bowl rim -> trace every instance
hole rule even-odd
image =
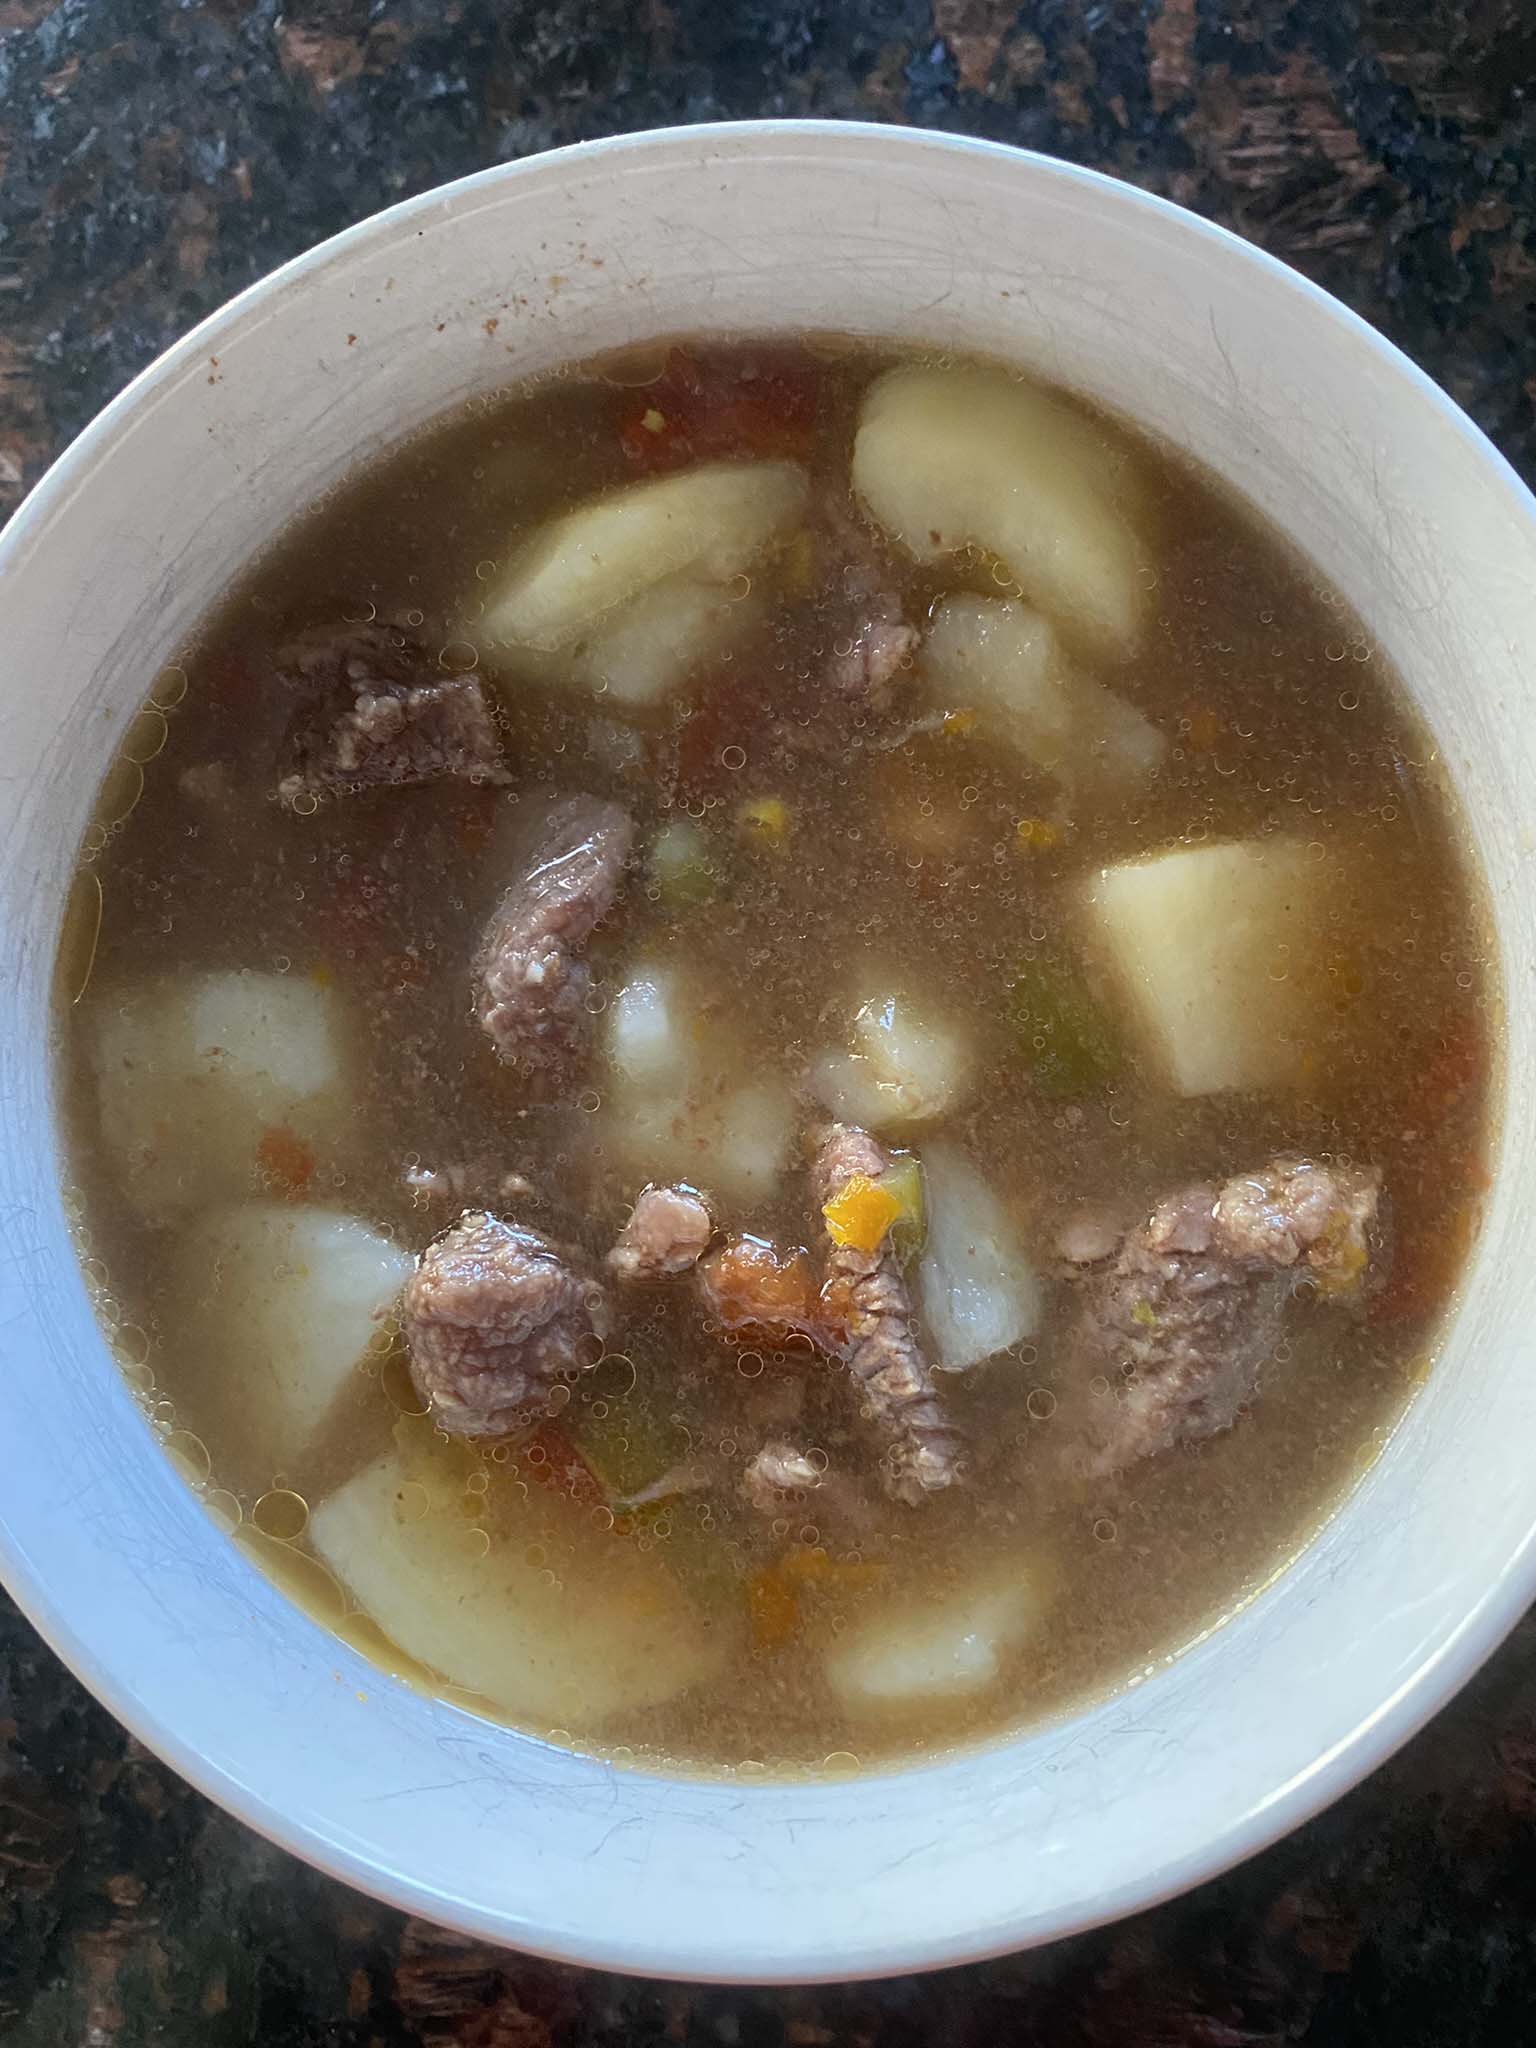
[[[1536,1593],[1536,1529],[1530,1530],[1473,1606],[1388,1697],[1315,1762],[1248,1811],[1229,1818],[1200,1848],[1105,1891],[1093,1906],[1043,1931],[1003,1917],[974,1939],[954,1936],[922,1949],[866,1936],[801,1964],[743,1975],[721,1963],[718,1942],[681,1936],[673,1955],[638,1954],[599,1928],[562,1940],[465,1900],[454,1900],[358,1853],[228,1773],[142,1706],[124,1674],[99,1664],[86,1634],[52,1600],[37,1561],[7,1543],[1,1576],[17,1607],[74,1676],[139,1742],[201,1793],[259,1835],[339,1881],[401,1911],[439,1923],[451,1904],[454,1926],[490,1943],[566,1964],[702,1983],[816,1983],[850,1981],[977,1962],[1079,1934],[1164,1902],[1235,1867],[1316,1815],[1390,1757],[1447,1702],[1506,1637]],[[445,203],[535,174],[604,161],[619,173],[627,160],[682,147],[708,161],[712,150],[772,152],[795,141],[881,147],[1027,164],[1036,175],[1093,192],[1112,204],[1202,240],[1228,266],[1251,266],[1309,302],[1317,314],[1360,343],[1465,443],[1521,521],[1536,527],[1536,499],[1507,459],[1454,401],[1403,351],[1322,287],[1234,232],[1120,178],[1013,145],[914,126],[824,119],[772,119],[675,124],[568,144],[436,185],[370,215],[267,272],[207,315],[136,374],[62,451],[0,529],[0,575],[63,506],[147,403],[191,363],[208,354],[257,307],[368,246],[413,232]]]

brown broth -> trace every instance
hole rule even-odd
[[[611,988],[636,960],[683,966],[740,1081],[798,1080],[858,978],[929,992],[971,1032],[980,1084],[941,1127],[983,1171],[1043,1269],[1054,1228],[1077,1201],[1156,1192],[1295,1150],[1377,1164],[1391,1205],[1395,1268],[1365,1316],[1297,1305],[1252,1411],[1225,1435],[1139,1466],[1112,1487],[1068,1483],[1050,1447],[1068,1398],[1054,1356],[1069,1308],[1054,1284],[1035,1339],[944,1387],[984,1454],[971,1486],[911,1509],[885,1503],[858,1542],[808,1521],[767,1528],[726,1489],[650,1511],[607,1540],[672,1575],[727,1647],[722,1673],[669,1702],[592,1726],[533,1728],[684,1767],[914,1758],[1056,1714],[1146,1673],[1247,1598],[1305,1543],[1387,1436],[1429,1364],[1481,1187],[1496,1005],[1486,921],[1440,764],[1399,683],[1337,595],[1241,504],[1172,451],[1134,438],[1158,567],[1147,630],[1136,656],[1096,671],[1173,740],[1168,762],[1136,802],[1083,810],[1054,832],[1020,834],[1020,821],[1060,818],[1053,785],[954,720],[904,735],[929,705],[909,679],[889,715],[860,714],[839,746],[812,746],[806,605],[785,597],[728,661],[707,667],[664,710],[635,717],[640,759],[623,759],[624,721],[598,697],[495,675],[516,787],[614,795],[634,810],[644,842],[679,815],[697,822],[717,894],[704,905],[632,884],[591,955]],[[251,1460],[217,1360],[178,1351],[170,1232],[141,1223],[98,1137],[88,1030],[124,983],[222,966],[321,977],[359,1016],[352,1104],[333,1148],[305,1164],[305,1193],[360,1216],[415,1252],[451,1219],[404,1185],[404,1167],[494,1157],[536,1190],[520,1216],[602,1255],[646,1175],[612,1154],[600,1055],[560,1103],[537,1104],[499,1067],[469,1014],[467,964],[504,877],[494,864],[506,794],[449,783],[344,796],[299,817],[271,800],[285,707],[263,664],[292,629],[336,614],[402,619],[455,667],[469,659],[475,593],[540,517],[635,475],[620,438],[646,396],[595,368],[521,387],[439,422],[347,483],[243,576],[184,663],[189,682],[130,816],[95,828],[84,858],[103,889],[100,933],[83,998],[61,988],[61,1076],[82,1242],[145,1397],[198,1473],[205,1444],[222,1516],[257,1530],[252,1552],[332,1621],[348,1602],[287,1536],[300,1511],[261,1500],[279,1486],[315,1505],[386,1446],[412,1402],[399,1358],[371,1358],[321,1432],[280,1471]],[[1008,984],[1020,961],[1073,934],[1068,884],[1091,868],[1183,842],[1296,830],[1337,858],[1341,893],[1315,1070],[1304,1092],[1179,1098],[1132,1057],[1109,1088],[1076,1102],[1046,1099],[1032,1083],[1008,1024]],[[809,1435],[845,1464],[862,1455],[835,1369],[725,1349],[678,1286],[636,1300],[604,1365],[574,1388],[560,1425],[640,1483],[675,1456],[757,1441],[798,1398]],[[1042,1613],[999,1681],[971,1702],[896,1721],[851,1716],[822,1685],[819,1651],[871,1602],[977,1573],[1028,1576]],[[459,1488],[478,1466],[466,1521],[490,1549],[525,1543],[555,1513],[522,1444],[469,1452],[408,1421],[409,1454]],[[860,392],[891,358],[862,348],[820,349],[820,406],[807,460],[821,483],[843,477]],[[769,1197],[730,1220],[814,1246],[818,1221],[796,1156]],[[910,617],[952,588],[992,589],[984,563],[909,572]],[[779,1605],[778,1562],[824,1543],[833,1569]],[[788,807],[783,844],[752,833],[740,807],[763,798]],[[354,1616],[349,1636],[422,1684],[437,1683]],[[185,792],[181,776],[214,762],[226,781],[218,807]],[[696,352],[730,374],[731,347]],[[461,1569],[484,1570],[477,1535]]]

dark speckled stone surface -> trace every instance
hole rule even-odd
[[[672,121],[798,113],[916,122],[1022,143],[1108,169],[1230,224],[1317,279],[1385,329],[1462,401],[1529,477],[1536,461],[1536,11],[1521,0],[845,0],[513,0],[187,0],[0,0],[0,513],[127,378],[194,320],[285,257],[401,195],[549,144]],[[930,1978],[803,1993],[670,1989],[498,1956],[360,1899],[253,1838],[144,1755],[76,1686],[0,1598],[0,2040],[9,2048],[451,2043],[473,2048],[706,2048],[1225,2048],[1300,2040],[1335,2048],[1439,2048],[1530,2039],[1536,2027],[1536,1627],[1527,1622],[1480,1680],[1395,1761],[1329,1814],[1225,1880],[1133,1922],[1032,1955]]]

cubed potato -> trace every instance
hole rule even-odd
[[[663,579],[619,606],[557,657],[549,657],[545,672],[609,697],[616,706],[639,707],[656,703],[702,661],[723,652],[762,611],[754,594],[683,573]]]
[[[785,1171],[799,1119],[790,1093],[780,1081],[768,1080],[730,1092],[720,1106],[719,1135],[712,1145],[705,1183],[730,1201],[751,1206],[759,1205],[771,1195]]]
[[[811,1066],[810,1088],[833,1114],[876,1130],[899,1129],[932,1121],[954,1107],[968,1092],[975,1072],[968,1041],[956,1027],[902,996],[886,992],[859,1005],[853,1020],[850,1050],[827,1052]]]
[[[411,1269],[411,1256],[359,1220],[342,1212],[300,1204],[254,1201],[219,1207],[184,1231],[173,1252],[164,1315],[168,1344],[218,1387],[212,1398],[225,1418],[232,1418],[242,1464],[262,1482],[292,1465],[319,1432],[332,1406],[357,1371]]]
[[[1039,1611],[1038,1597],[1023,1572],[1007,1578],[994,1577],[972,1585],[897,1597],[856,1618],[825,1655],[824,1672],[831,1691],[846,1710],[861,1717],[892,1717],[964,1702],[996,1685],[1009,1655],[1022,1645]]]
[[[487,600],[480,630],[491,642],[556,654],[601,628],[609,636],[617,627],[616,613],[666,582],[673,582],[680,609],[669,619],[659,599],[631,614],[627,629],[638,648],[667,632],[692,632],[698,624],[697,586],[713,586],[717,597],[748,568],[769,541],[799,520],[809,488],[803,470],[785,462],[721,462],[603,494],[545,525],[532,539]]]
[[[598,1527],[590,1512],[538,1487],[500,1523],[481,1531],[466,1524],[456,1497],[441,1501],[422,1485],[415,1466],[394,1449],[318,1506],[308,1523],[312,1545],[376,1622],[402,1649],[455,1684],[484,1696],[514,1718],[575,1733],[594,1733],[612,1716],[653,1708],[718,1672],[728,1648],[725,1632],[708,1628],[655,1552],[642,1553],[630,1538]]]
[[[1142,618],[1144,594],[1139,576],[1144,550],[1128,512],[1136,491],[1130,452],[1117,437],[1038,388],[988,369],[913,367],[891,371],[871,385],[861,409],[852,462],[852,486],[878,522],[920,562],[932,562],[971,546],[1000,563],[1006,576],[1070,638],[1107,653],[1123,654],[1135,646]]]
[[[1086,917],[1092,933],[1102,944],[1150,1052],[1179,1094],[1193,1096],[1221,1091],[1287,1087],[1307,1078],[1318,1022],[1321,907],[1330,897],[1329,868],[1297,839],[1275,838],[1188,847],[1098,871],[1085,888]]]
[[[924,1146],[921,1157],[926,1190],[927,1236],[917,1269],[918,1300],[935,1364],[959,1372],[980,1364],[1030,1337],[1038,1327],[1042,1309],[1040,1280],[1012,1222],[980,1172],[956,1145],[936,1140]]]
[[[1058,777],[1075,791],[1106,796],[1144,784],[1166,755],[1168,741],[1135,706],[1092,679],[1072,671],[1050,623],[1040,614],[1016,602],[963,596],[946,599],[937,607],[922,647],[921,668],[931,690],[940,695],[947,709],[972,708],[990,732],[1017,750],[1030,765]]]
[[[735,1081],[742,1064],[739,1044],[721,1019],[704,1020],[685,977],[665,966],[643,968],[617,993],[606,1015],[611,1084],[605,1089],[597,1138],[604,1155],[632,1180],[686,1179],[733,1203],[756,1204],[770,1195],[784,1171],[798,1121],[791,1093],[782,1081],[770,1076],[740,1087]]]
[[[749,1211],[769,1198],[782,1178],[800,1121],[791,1090],[774,1079],[733,1090],[708,1069],[695,1087],[683,1091],[675,1088],[615,1090],[605,1097],[599,1142],[603,1153],[631,1181],[680,1179],[704,1188],[735,1207]]]
[[[622,1087],[652,1093],[681,1085],[690,1073],[695,1049],[681,1019],[676,977],[664,967],[642,969],[619,989],[608,1005],[605,1019],[608,1056]]]
[[[231,971],[178,977],[123,989],[96,1009],[92,1054],[103,1143],[117,1166],[123,1193],[145,1219],[158,1224],[251,1189],[262,1131],[278,1125],[315,1147],[333,1142],[344,1120],[344,1042],[338,1001],[331,991],[301,976]]]

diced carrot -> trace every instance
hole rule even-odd
[[[316,1161],[312,1148],[289,1127],[275,1124],[263,1130],[256,1148],[257,1168],[271,1190],[286,1199],[297,1200],[307,1194],[315,1171]]]
[[[901,1210],[902,1204],[897,1195],[866,1176],[855,1174],[844,1184],[822,1210],[828,1233],[836,1245],[871,1253],[880,1245]]]
[[[769,1565],[758,1568],[747,1580],[748,1613],[753,1646],[760,1651],[777,1650],[790,1640],[800,1626],[804,1601],[862,1591],[878,1580],[883,1569],[878,1562],[834,1560],[821,1546],[797,1546]]]
[[[821,1546],[801,1546],[789,1552],[779,1563],[779,1572],[792,1581],[836,1592],[862,1589],[878,1581],[884,1568],[876,1561],[858,1561],[836,1560]]]

